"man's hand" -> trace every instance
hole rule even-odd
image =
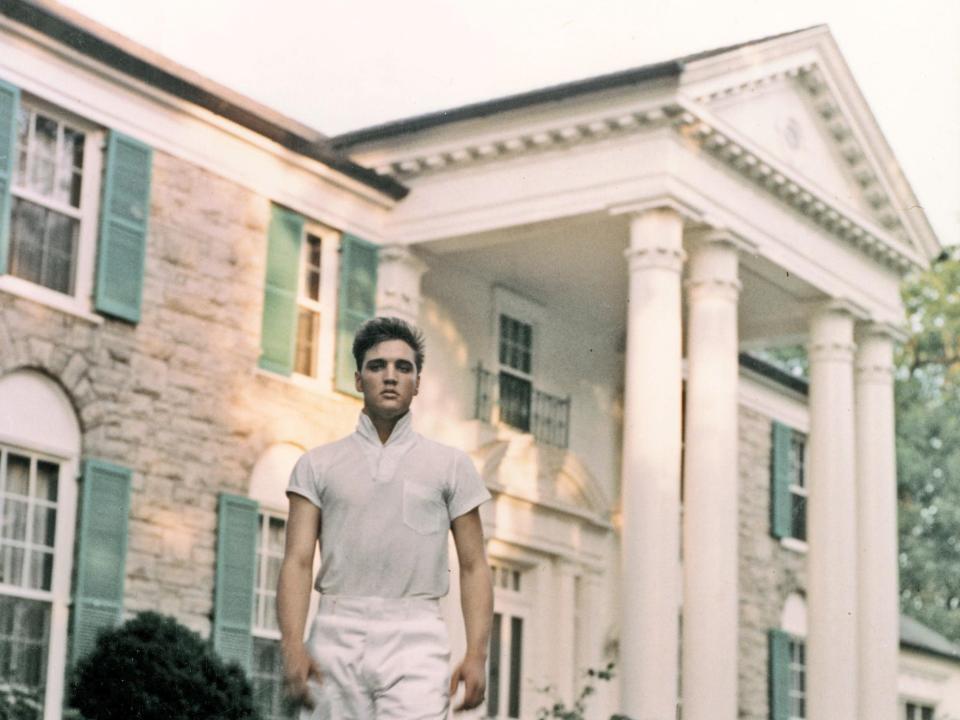
[[[317,663],[309,654],[302,643],[284,651],[284,671],[287,695],[292,700],[300,703],[308,708],[312,708],[314,704],[307,682],[312,678],[318,683],[322,681],[322,673]]]
[[[485,671],[485,662],[483,658],[466,656],[453,672],[451,677],[450,692],[451,699],[455,694],[460,681],[464,682],[465,690],[464,697],[460,705],[454,708],[455,712],[472,709],[480,705],[484,700],[486,680]]]

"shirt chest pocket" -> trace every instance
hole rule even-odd
[[[404,523],[410,528],[420,534],[426,535],[441,532],[447,528],[447,511],[439,489],[409,481],[404,481],[402,501],[402,513]]]

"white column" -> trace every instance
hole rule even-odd
[[[421,293],[421,277],[429,267],[411,251],[409,247],[401,245],[389,245],[380,248],[377,283],[377,315],[398,317],[412,324],[418,324]]]
[[[567,703],[571,703],[577,690],[574,680],[576,664],[575,629],[576,618],[575,609],[575,587],[576,567],[572,562],[560,559],[556,563],[556,623],[553,634],[555,643],[554,667],[556,683],[559,697]]]
[[[630,226],[629,268],[622,474],[622,604],[619,671],[622,712],[634,720],[671,720],[675,719],[678,681],[679,509],[681,422],[681,285],[683,220],[680,214],[669,208],[657,208],[632,216]]]
[[[840,304],[830,304],[818,310],[811,319],[809,352],[810,372],[809,412],[810,426],[807,454],[808,501],[807,506],[808,545],[807,567],[808,577],[807,699],[809,720],[854,720],[857,716],[857,639],[856,496],[853,361],[853,316]]]
[[[898,717],[897,690],[899,639],[897,512],[893,380],[893,335],[890,328],[871,324],[859,332],[855,366],[858,564],[859,678],[859,720],[894,720]]]
[[[737,310],[739,290],[737,241],[728,232],[710,231],[693,240],[688,274],[687,383],[686,391],[683,532],[683,616],[682,679],[684,720],[733,720],[737,717],[738,595],[738,339]]]

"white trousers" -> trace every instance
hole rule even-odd
[[[307,641],[307,648],[322,671],[322,682],[309,684],[316,706],[301,711],[299,720],[446,720],[449,711],[450,653],[446,624],[441,617],[438,600],[419,598],[400,598],[396,599],[323,595]]]

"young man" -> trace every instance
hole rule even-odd
[[[409,406],[418,389],[424,356],[421,332],[397,318],[375,318],[362,326],[355,337],[356,387],[365,399],[356,432],[338,441],[312,449],[301,457],[292,473],[287,493],[290,501],[285,553],[278,584],[277,604],[288,692],[305,704],[300,720],[442,720],[448,716],[450,699],[461,681],[466,690],[457,710],[474,708],[484,700],[485,663],[492,616],[492,584],[485,554],[478,506],[491,497],[465,452],[427,440],[412,430]],[[461,600],[467,643],[466,656],[450,674],[447,630],[437,600],[448,592],[448,530],[452,530],[460,565]],[[307,644],[303,641],[310,591],[314,552],[319,538],[323,562],[315,586],[322,595]]]

